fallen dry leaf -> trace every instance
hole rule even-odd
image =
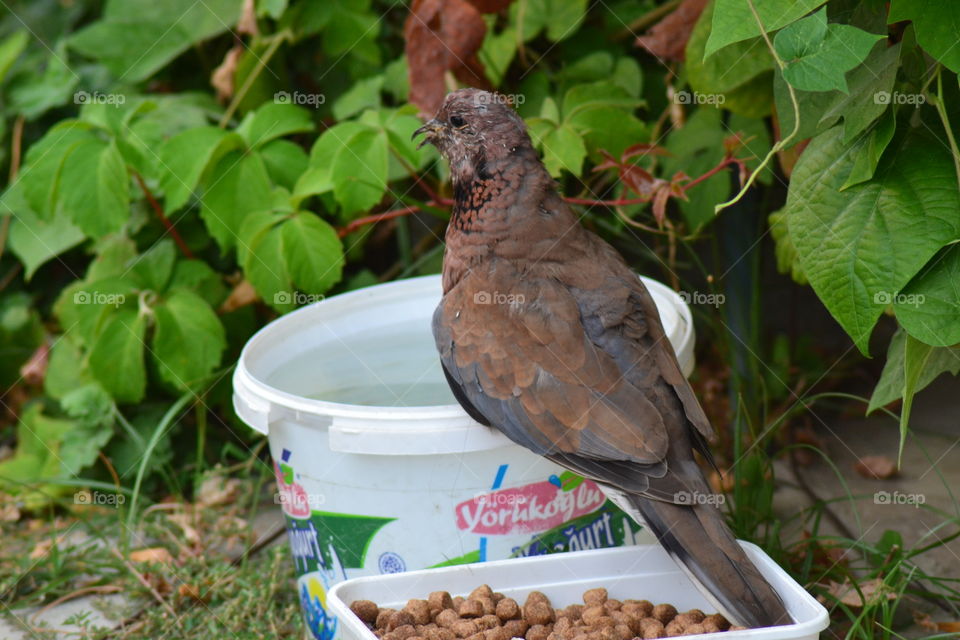
[[[238,34],[258,35],[258,30],[256,16],[255,4],[254,0],[244,0],[241,15],[236,26],[236,30]]]
[[[199,587],[195,585],[183,583],[178,588],[177,592],[180,597],[187,598],[200,602],[205,602],[209,599],[203,595]]]
[[[887,479],[897,474],[898,470],[896,464],[891,458],[881,455],[875,456],[866,456],[861,458],[854,466],[855,471],[864,478],[873,479]]]
[[[238,478],[224,478],[218,475],[210,475],[205,478],[201,484],[196,500],[197,504],[204,506],[213,506],[233,503],[239,495],[241,484]]]
[[[251,283],[247,280],[242,280],[234,286],[227,298],[222,304],[219,310],[223,313],[228,313],[237,309],[253,303],[259,299],[256,291]]]
[[[130,561],[137,563],[148,563],[171,564],[175,561],[168,550],[162,547],[153,547],[132,551],[129,556]]]
[[[847,580],[843,584],[831,580],[828,585],[828,593],[837,600],[849,606],[859,608],[863,607],[865,601],[872,604],[883,598],[890,600],[896,599],[896,594],[891,591],[879,577],[858,584],[859,590]]]
[[[486,33],[486,25],[477,7],[465,0],[414,0],[404,27],[405,50],[408,60],[410,88],[410,101],[418,106],[423,113],[433,115],[440,106],[447,91],[443,76],[446,71],[452,71],[458,80],[470,86],[486,89],[490,88],[477,54]]]
[[[683,61],[685,48],[695,25],[708,0],[685,0],[672,12],[636,40],[636,45],[645,49],[662,61]]]
[[[201,538],[198,531],[193,525],[195,516],[184,513],[171,513],[167,515],[167,519],[180,527],[184,534],[184,538],[189,544],[194,545],[199,544]]]
[[[232,48],[228,51],[220,65],[216,67],[211,75],[211,84],[217,93],[217,99],[222,102],[226,102],[233,96],[234,90],[234,79],[235,73],[239,59],[243,52],[243,46],[237,45]]]

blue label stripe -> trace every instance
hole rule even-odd
[[[491,490],[494,491],[501,487],[509,464],[502,464],[499,468],[494,480]],[[487,540],[486,535],[480,538],[479,549],[479,561],[484,563],[487,559]]]

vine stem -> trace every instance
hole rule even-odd
[[[8,179],[8,184],[12,184],[18,175],[21,159],[22,137],[25,120],[24,116],[20,115],[15,121],[11,138],[11,156]],[[3,217],[2,222],[0,222],[0,257],[1,259],[5,251],[12,214]]]
[[[800,122],[799,104],[794,89],[790,83],[785,81],[793,108],[794,126],[790,134],[774,144],[763,160],[750,175],[737,194],[731,199],[715,206],[715,215],[740,201],[772,159],[777,153],[788,145],[799,132]],[[746,0],[756,22],[759,27],[761,35],[780,71],[784,70],[785,64],[776,51],[762,22],[753,0]]]
[[[234,95],[226,110],[218,123],[218,127],[222,129],[226,127],[242,100],[243,100],[257,78],[275,54],[281,44],[290,37],[290,30],[284,30],[272,36],[271,42],[265,51],[262,57],[259,58],[256,65],[251,71],[244,81],[243,85]]]
[[[957,176],[958,184],[960,184],[960,151],[953,133],[949,119],[943,100],[942,71],[942,65],[938,64],[936,77],[937,83],[936,109],[944,127],[951,150]]]
[[[133,172],[134,177],[149,204],[162,224],[182,253],[187,258],[194,258],[192,252],[173,224],[165,214],[162,207],[153,195],[138,172]]]

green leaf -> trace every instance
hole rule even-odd
[[[204,126],[180,132],[165,142],[158,151],[159,162],[162,172],[160,187],[165,196],[165,211],[168,213],[180,208],[186,203],[207,168],[214,165],[223,155],[234,149],[243,149],[244,139],[236,133],[229,133],[212,126]]]
[[[309,112],[301,107],[287,103],[268,102],[246,117],[236,131],[244,138],[249,149],[256,149],[275,139],[295,133],[314,131],[314,125]]]
[[[308,157],[305,151],[298,145],[289,140],[273,140],[262,147],[259,152],[271,181],[292,191],[300,177],[308,168]]]
[[[913,398],[919,387],[920,380],[924,372],[929,366],[929,361],[933,353],[934,348],[915,339],[907,333],[905,337],[904,348],[904,372],[903,401],[900,418],[900,440],[898,452],[898,467],[900,466],[908,428]]]
[[[554,42],[558,42],[570,37],[578,30],[585,16],[587,5],[587,0],[546,0],[546,12],[544,16],[547,38]]]
[[[769,84],[769,73],[776,65],[764,42],[758,38],[736,43],[713,56],[705,57],[704,50],[711,33],[711,25],[714,13],[714,3],[709,3],[696,22],[685,49],[687,79],[692,90],[718,102],[722,101],[725,108],[748,117],[762,117],[770,113]]]
[[[663,176],[670,177],[680,170],[694,177],[702,174],[714,167],[722,158],[724,153],[723,140],[728,134],[722,123],[722,113],[718,108],[697,108],[682,127],[671,129],[664,145],[671,155],[662,158]],[[692,231],[700,228],[715,218],[714,209],[715,203],[724,201],[729,197],[731,186],[729,174],[721,172],[690,190],[687,201],[679,201],[679,207]]]
[[[232,0],[170,0],[161,4],[146,0],[108,0],[101,19],[75,33],[68,42],[72,48],[103,63],[120,81],[137,82],[146,79],[194,44],[228,30],[239,18],[242,4]]]
[[[208,377],[220,363],[226,344],[224,328],[217,316],[204,299],[184,288],[169,293],[155,308],[156,330],[152,344],[152,354],[156,362],[161,377],[176,388],[183,390],[194,389]]]
[[[902,329],[898,329],[891,340],[887,353],[887,358],[879,380],[870,399],[866,413],[868,414],[903,397],[905,389],[905,346],[908,334]],[[927,386],[944,372],[948,372],[956,376],[960,371],[960,348],[931,347],[923,367],[919,371],[919,376],[912,382],[914,394]],[[918,351],[915,344],[912,353]]]
[[[893,138],[896,126],[896,119],[893,111],[889,110],[878,122],[876,126],[867,133],[865,142],[857,148],[850,173],[840,190],[844,190],[854,185],[870,180],[873,176],[884,151]],[[845,138],[847,130],[845,126]]]
[[[341,280],[344,263],[344,251],[340,240],[335,230],[326,222],[314,214],[307,212],[299,212],[283,224],[281,228],[284,255],[289,273],[293,283],[297,288],[313,293],[324,293]]]
[[[897,142],[897,151],[884,155],[872,180],[839,191],[851,173],[861,140],[851,145],[844,144],[841,127],[836,127],[814,138],[799,159],[792,176],[785,210],[790,234],[799,253],[803,270],[819,297],[864,354],[868,354],[868,342],[873,327],[887,303],[887,299],[901,290],[939,248],[960,237],[960,201],[952,159],[942,146],[918,135]]]
[[[168,287],[170,291],[181,288],[188,289],[201,297],[212,307],[217,308],[226,298],[228,293],[223,283],[221,275],[215,271],[203,261],[196,259],[180,259],[175,265]]]
[[[37,509],[48,503],[51,497],[61,494],[64,490],[46,486],[38,487],[31,486],[43,480],[61,476],[62,466],[60,456],[61,443],[66,434],[75,427],[73,421],[50,418],[42,414],[42,404],[33,402],[20,415],[17,426],[17,449],[13,456],[0,463],[0,486],[5,492],[17,495],[22,492],[25,504],[28,509]]]
[[[96,139],[89,124],[73,120],[67,120],[59,123],[46,132],[43,138],[29,148],[26,154],[25,165],[19,174],[16,182],[27,205],[39,216],[50,217],[57,208],[58,189],[62,171],[65,160],[78,145]]]
[[[64,105],[74,98],[73,92],[79,81],[79,77],[67,63],[67,53],[62,43],[58,43],[50,53],[43,74],[31,70],[16,74],[11,79],[6,94],[10,111],[23,115],[29,120],[33,120],[52,108]]]
[[[208,230],[224,252],[236,244],[237,232],[247,214],[267,208],[271,203],[271,187],[267,170],[259,154],[255,152],[246,153],[234,151],[224,156],[210,173],[205,185],[200,214]]]
[[[849,89],[847,94],[838,91],[829,93],[833,98],[824,110],[820,120],[820,124],[832,124],[842,117],[844,124],[844,136],[846,141],[851,141],[860,133],[865,130],[878,118],[887,111],[899,67],[901,43],[888,47],[884,42],[876,44],[863,64],[848,72],[846,79]],[[812,95],[824,94],[801,94],[801,101]]]
[[[73,147],[64,161],[58,188],[58,196],[67,215],[90,237],[96,239],[121,230],[128,221],[130,214],[129,178],[124,160],[115,142],[105,143],[96,138],[92,138]]]
[[[573,123],[580,114],[591,109],[613,107],[631,110],[639,106],[641,102],[627,93],[622,87],[606,81],[591,83],[574,86],[565,93],[563,101],[563,119],[567,122]]]
[[[238,259],[242,264],[245,275],[265,302],[279,311],[288,311],[294,309],[291,293],[291,279],[287,269],[280,225],[284,219],[282,215],[271,212],[256,212],[247,216],[240,230],[241,245],[242,251],[238,249]]]
[[[18,185],[13,185],[4,195],[0,202],[0,215],[13,215],[10,226],[8,243],[11,250],[24,265],[24,276],[28,281],[44,263],[81,243],[85,238],[83,231],[76,227],[64,212],[58,210],[51,219],[41,219],[27,204]]]
[[[90,264],[84,278],[85,282],[96,282],[103,279],[122,277],[128,273],[137,255],[136,245],[134,241],[122,235],[115,235],[104,239],[97,245],[97,255]]]
[[[613,83],[623,88],[630,95],[634,97],[639,97],[641,93],[643,84],[643,79],[641,69],[639,63],[631,57],[627,56],[623,56],[617,59],[612,78]]]
[[[789,274],[796,284],[804,285],[808,283],[807,279],[803,272],[795,245],[789,233],[785,212],[782,210],[769,214],[770,232],[775,241],[775,251],[778,271],[783,274]]]
[[[2,83],[7,73],[12,65],[20,55],[24,49],[29,39],[26,31],[21,29],[7,36],[0,44],[0,83]]]
[[[94,382],[84,363],[83,354],[78,341],[71,339],[69,335],[65,334],[58,337],[51,347],[47,369],[44,379],[44,393],[58,400],[71,391],[81,386]]]
[[[704,49],[704,57],[709,57],[719,50],[731,44],[761,36],[761,30],[746,0],[715,0],[710,33]],[[770,33],[791,23],[823,4],[827,0],[752,0],[766,32]]]
[[[380,201],[387,187],[388,159],[388,145],[386,133],[368,128],[364,128],[348,138],[340,141],[340,148],[334,157],[331,169],[331,177],[334,184],[334,195],[340,205],[345,216],[361,211],[368,210]],[[335,126],[326,132],[336,132]]]
[[[82,470],[95,462],[100,451],[112,437],[114,416],[112,399],[99,384],[89,383],[69,391],[60,400],[61,407],[74,421],[73,427],[64,434],[60,454],[63,475],[75,476]]]
[[[486,16],[487,28],[487,34],[478,53],[478,57],[484,68],[487,77],[495,87],[501,86],[507,71],[516,53],[518,43],[516,30],[509,26],[497,33],[494,28],[496,20],[495,16]]]
[[[172,240],[164,238],[152,246],[133,262],[131,270],[140,288],[150,290],[159,293],[165,290],[173,272],[174,263],[176,259],[176,250]]]
[[[563,169],[567,170],[575,176],[579,176],[586,153],[586,148],[580,135],[568,124],[563,124],[557,127],[549,129],[543,136],[538,138],[535,142],[543,151],[543,160],[544,164],[552,176],[559,177]]]
[[[381,103],[380,94],[384,79],[382,74],[356,81],[350,88],[333,102],[332,109],[334,116],[337,120],[342,120],[368,109],[378,109]]]
[[[960,28],[960,4],[953,2],[944,2],[940,0],[892,0],[887,22],[892,23],[909,20],[913,22],[918,42],[923,49],[954,72],[960,73],[960,49],[957,45]]]
[[[895,313],[902,327],[914,338],[932,346],[944,347],[960,344],[960,245],[954,244],[941,251],[893,300]]]
[[[146,318],[134,310],[121,309],[111,315],[89,352],[89,366],[93,375],[117,402],[140,402],[144,397],[146,386],[146,374],[143,355],[146,326]]]
[[[808,91],[820,91],[839,90],[847,94],[845,73],[863,62],[876,42],[886,36],[869,33],[852,26],[843,24],[827,24],[826,7],[814,14],[787,26],[774,37],[774,47],[785,63],[782,76],[795,88]]]

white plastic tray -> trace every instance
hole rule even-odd
[[[582,602],[582,592],[595,587],[605,587],[612,598],[623,599],[632,598],[674,604],[680,612],[696,607],[710,613],[715,610],[659,545],[641,545],[454,566],[351,579],[335,585],[327,595],[328,610],[338,618],[339,640],[376,640],[375,636],[349,609],[349,603],[359,599],[372,600],[382,607],[402,608],[410,598],[425,598],[431,591],[444,590],[454,595],[465,595],[483,583],[521,602],[531,590],[539,590],[549,597],[555,608]],[[755,544],[740,542],[748,555],[783,599],[795,623],[782,626],[686,637],[707,637],[728,640],[816,640],[829,621],[827,611]]]

